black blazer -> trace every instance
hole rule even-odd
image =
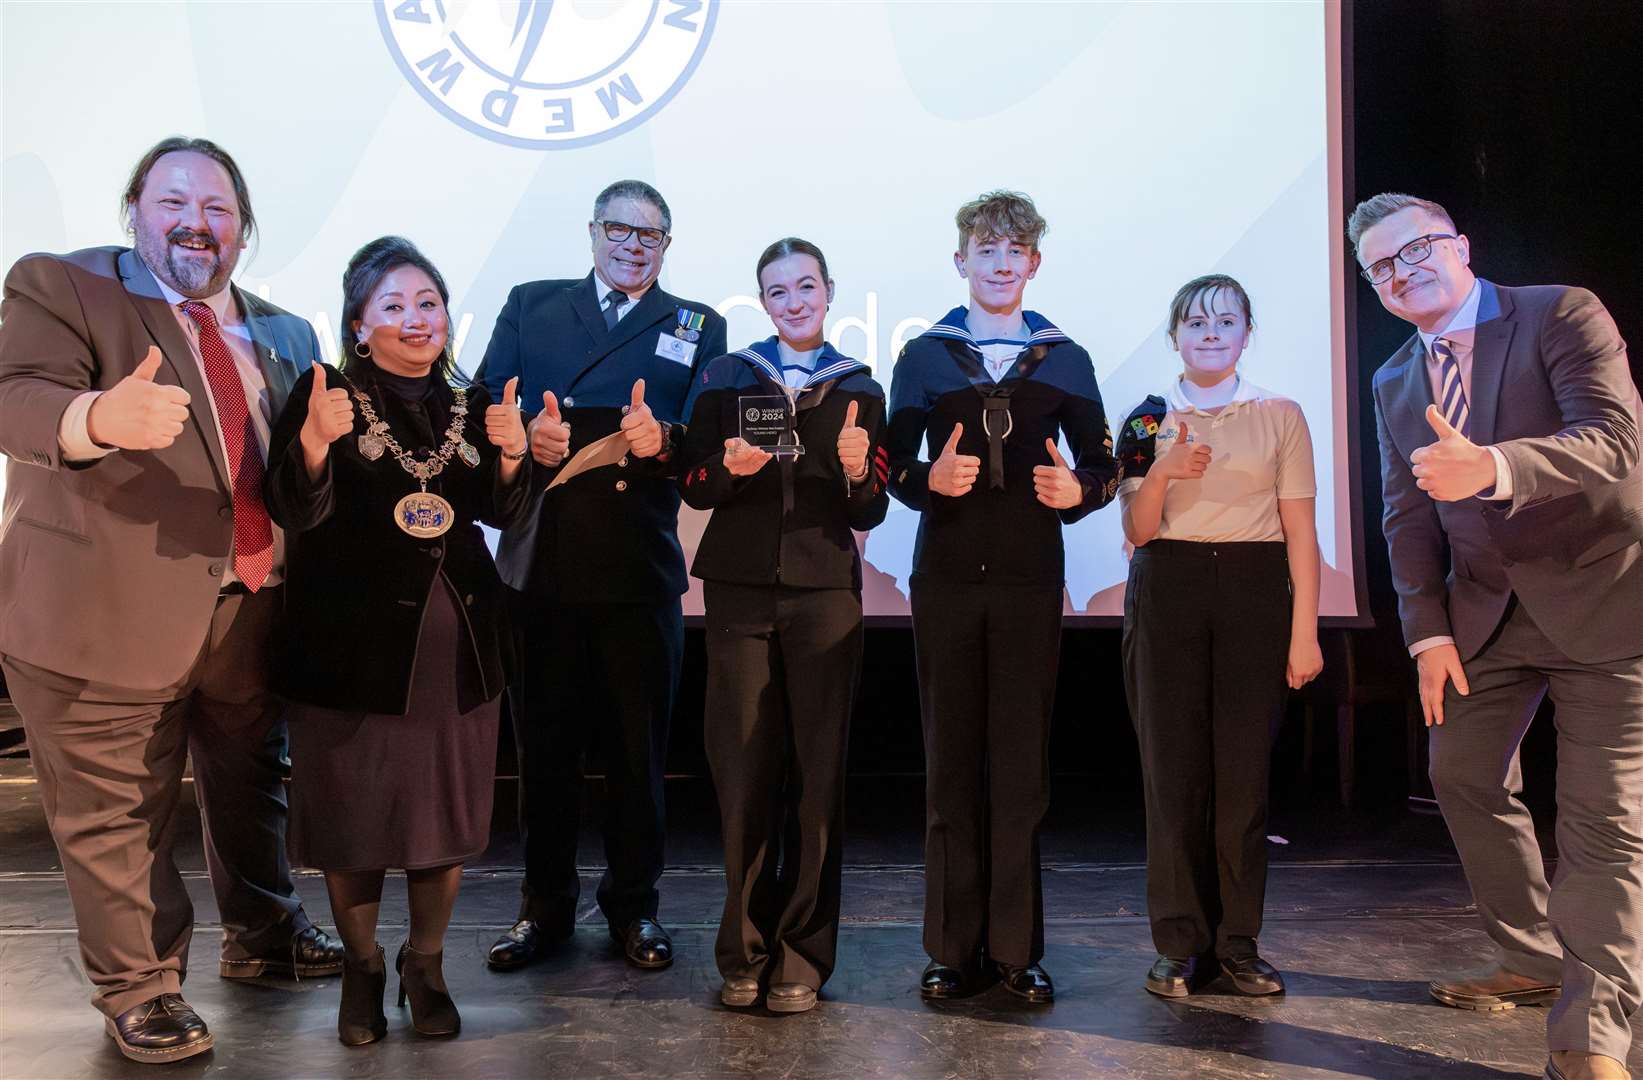
[[[646,401],[659,420],[680,425],[693,374],[708,360],[726,352],[726,323],[710,306],[674,297],[654,285],[611,331],[606,329],[595,288],[597,279],[591,273],[583,279],[530,282],[514,287],[499,315],[476,380],[498,396],[509,377],[520,376],[518,395],[528,421],[541,410],[543,392],[552,390],[572,431],[571,453],[616,431],[636,379],[646,379]],[[507,585],[539,598],[570,602],[671,602],[686,590],[684,558],[677,536],[678,493],[673,480],[677,460],[627,459],[625,465],[592,470],[543,495],[558,469],[532,468],[530,511],[519,524],[503,532],[497,563]],[[687,319],[702,316],[689,364],[656,355],[659,338],[675,339],[681,311]],[[674,431],[674,459],[683,428]]]
[[[499,485],[497,448],[485,437],[484,416],[491,399],[480,384],[469,387],[466,439],[482,456],[478,469],[454,456],[427,487],[453,504],[458,522],[441,537],[420,540],[402,531],[393,520],[395,503],[420,487],[389,452],[373,462],[359,455],[357,437],[366,427],[356,405],[354,432],[332,443],[326,472],[317,483],[309,482],[298,437],[305,419],[313,375],[308,371],[297,382],[273,431],[264,490],[269,513],[286,531],[286,577],[283,618],[276,639],[273,685],[286,698],[323,707],[398,715],[406,712],[424,610],[442,573],[458,596],[487,700],[500,693],[512,668],[511,638],[505,631],[504,591],[477,520],[501,529],[515,522],[527,503],[527,471],[511,486]],[[449,395],[435,393],[421,403],[406,402],[391,392],[372,388],[373,406],[405,450],[441,446],[449,421]],[[351,385],[334,368],[326,366],[328,388]]]
[[[691,569],[701,579],[751,585],[780,584],[803,588],[861,588],[860,558],[852,530],[866,531],[881,523],[888,509],[888,459],[884,444],[884,392],[861,364],[801,392],[794,423],[805,454],[774,459],[749,477],[732,476],[723,464],[724,440],[740,435],[740,397],[782,392],[746,358],[748,350],[712,360],[699,379],[682,454],[681,484],[684,500],[695,508],[713,510]],[[837,440],[851,401],[858,405],[857,425],[869,433],[868,474],[859,485],[848,483],[837,455]],[[851,363],[828,347],[817,365]],[[775,356],[773,338],[765,351]]]

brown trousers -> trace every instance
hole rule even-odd
[[[267,690],[268,639],[280,606],[278,589],[221,597],[197,661],[179,685],[164,691],[134,691],[65,677],[8,657],[0,657],[11,698],[21,714],[48,824],[58,849],[75,915],[84,968],[94,988],[93,1004],[111,1017],[162,993],[178,992],[185,975],[194,911],[172,854],[185,764],[192,753],[196,795],[201,808],[207,863],[224,927],[223,958],[241,958],[280,949],[310,924],[293,889],[285,849],[286,802],[282,779],[285,734],[284,711]]]

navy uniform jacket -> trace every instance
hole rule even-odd
[[[882,522],[888,507],[888,458],[884,443],[884,394],[865,365],[825,345],[805,386],[798,392],[795,420],[803,455],[773,459],[752,476],[733,477],[723,465],[724,440],[740,435],[740,398],[783,393],[777,339],[772,337],[745,350],[710,361],[697,378],[690,397],[690,425],[684,441],[680,482],[685,501],[695,508],[714,510],[691,569],[701,579],[753,585],[780,584],[803,588],[861,588],[861,563],[852,530],[868,530]],[[868,475],[860,485],[849,484],[837,455],[837,440],[851,400],[858,404],[856,424],[869,434]]]
[[[679,425],[694,373],[708,360],[726,352],[726,321],[708,306],[674,297],[654,284],[613,329],[607,332],[593,273],[582,279],[531,282],[515,286],[498,318],[483,361],[474,378],[499,399],[507,379],[519,375],[518,397],[529,421],[541,408],[543,391],[553,391],[572,433],[570,453],[617,431],[636,379],[646,380],[645,401],[659,420]],[[504,581],[517,590],[563,602],[660,603],[680,596],[687,586],[683,556],[677,536],[678,493],[673,477],[682,430],[674,431],[670,460],[626,458],[626,465],[592,469],[545,495],[541,492],[558,472],[532,463],[533,507],[522,523],[503,532],[497,562]],[[681,312],[704,317],[689,365],[656,354],[659,337],[673,338]]]
[[[998,385],[1011,391],[1003,450],[1002,489],[993,486],[990,475],[989,439],[983,424],[983,400],[971,378],[984,369],[982,357],[965,325],[966,309],[959,306],[903,349],[893,372],[889,442],[891,494],[911,508],[922,511],[912,573],[938,580],[1019,585],[1064,583],[1062,524],[1076,521],[1111,501],[1117,490],[1117,467],[1090,355],[1039,314],[1024,312],[1029,343]],[[1052,463],[1044,441],[1063,433],[1072,455],[1071,464],[1085,497],[1072,508],[1056,512],[1036,500],[1032,468]],[[933,461],[958,423],[964,424],[957,452],[981,457],[981,471],[969,493],[954,499],[931,492],[927,480],[932,461],[919,458],[926,440]],[[979,385],[991,389],[994,384],[981,373]]]

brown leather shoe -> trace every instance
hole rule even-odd
[[[1439,980],[1433,980],[1429,985],[1430,994],[1437,1001],[1448,1006],[1475,1011],[1499,1011],[1519,1006],[1549,1004],[1560,996],[1560,984],[1548,983],[1511,972],[1498,965],[1490,966]]]
[[[1621,1062],[1607,1056],[1581,1051],[1554,1051],[1550,1055],[1544,1075],[1548,1080],[1631,1080],[1632,1075]]]

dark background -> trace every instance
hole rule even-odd
[[[1350,119],[1347,204],[1385,189],[1409,192],[1442,202],[1469,239],[1476,272],[1502,284],[1563,283],[1591,288],[1604,301],[1630,342],[1643,341],[1643,300],[1635,143],[1643,133],[1643,3],[1504,0],[1360,0],[1350,5],[1345,75]],[[1413,671],[1401,648],[1379,517],[1381,510],[1370,383],[1374,370],[1412,331],[1385,311],[1353,265],[1348,268],[1349,318],[1355,322],[1357,402],[1365,560],[1374,630],[1325,632],[1326,673],[1314,691],[1296,696],[1278,736],[1273,778],[1275,807],[1336,790],[1335,704],[1342,692],[1347,647],[1352,647],[1362,683],[1394,683]],[[1062,791],[1075,787],[1141,812],[1137,754],[1122,691],[1118,630],[1070,629],[1064,632],[1052,754]],[[910,630],[870,629],[849,763],[853,775],[920,773],[922,759]],[[1358,709],[1356,800],[1371,806],[1400,800],[1411,791],[1409,753],[1425,736],[1410,731],[1401,705],[1388,700]],[[686,668],[673,734],[670,773],[705,774],[701,743],[702,631],[688,634]],[[1539,722],[1523,752],[1528,795],[1533,805],[1547,806],[1555,749],[1551,724]],[[1316,707],[1316,740],[1307,752],[1305,709]],[[1315,764],[1314,788],[1303,782],[1307,761]]]

